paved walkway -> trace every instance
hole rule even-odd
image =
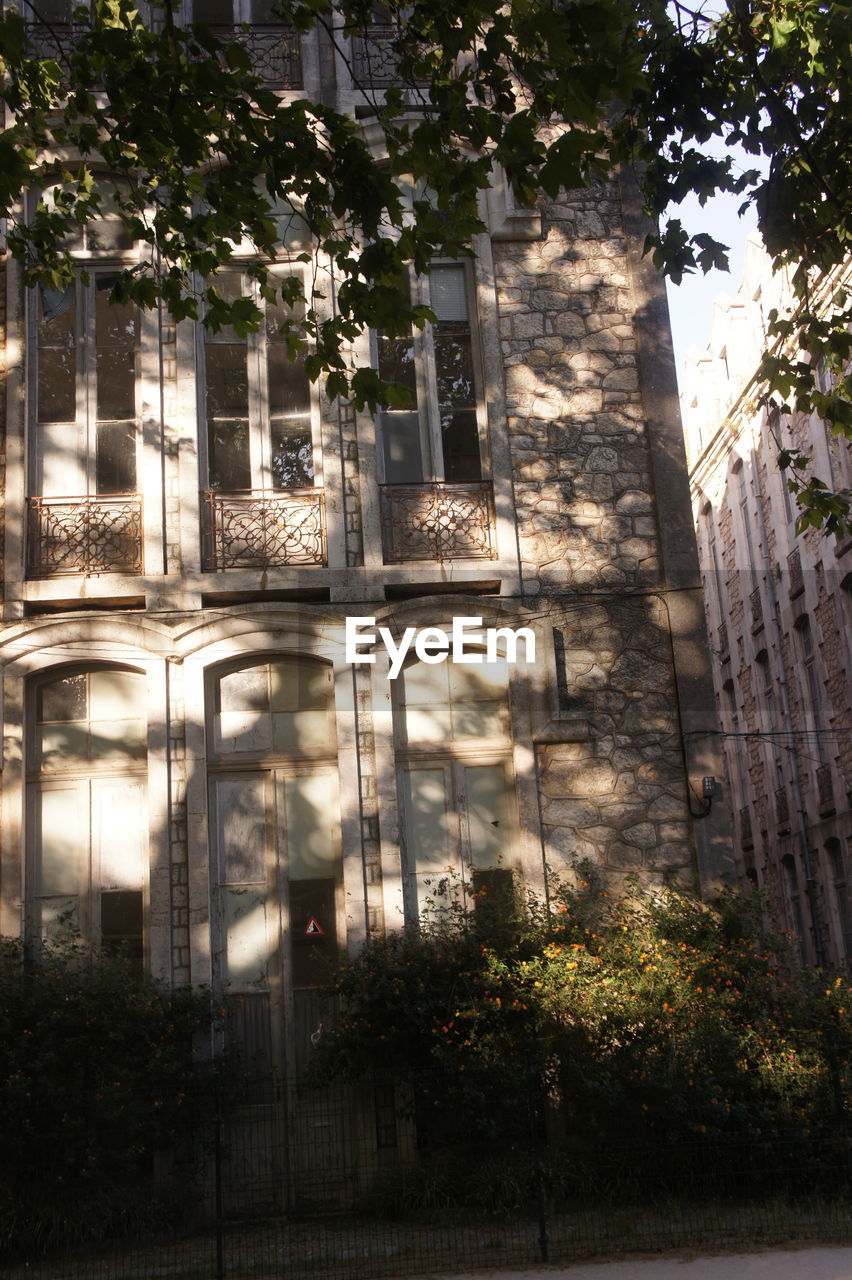
[[[581,1263],[564,1267],[551,1267],[534,1270],[498,1273],[478,1273],[476,1280],[852,1280],[852,1247],[823,1247],[741,1254],[727,1254],[697,1258],[689,1256]],[[472,1280],[469,1275],[446,1280]]]

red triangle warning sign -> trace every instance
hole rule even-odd
[[[311,916],[304,930],[304,936],[309,937],[315,937],[324,936],[324,931],[315,916]]]

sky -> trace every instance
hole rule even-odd
[[[678,380],[680,385],[685,352],[694,345],[702,349],[707,345],[713,299],[721,292],[735,294],[741,278],[744,243],[747,236],[755,227],[757,221],[752,210],[740,219],[736,213],[743,197],[719,196],[707,201],[703,209],[694,196],[683,202],[677,213],[689,232],[706,231],[730,247],[728,274],[714,269],[705,276],[698,273],[685,277],[680,286],[674,286],[667,280],[667,286]]]

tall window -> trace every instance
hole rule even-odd
[[[213,680],[210,725],[210,801],[215,873],[214,957],[217,984],[226,996],[238,996],[239,1037],[262,1059],[274,1059],[269,1035],[273,1026],[287,1036],[299,1062],[308,1048],[311,989],[324,979],[341,941],[341,860],[337,789],[336,740],[331,669],[323,663],[284,655],[266,662],[218,670]]]
[[[117,276],[116,267],[132,257],[133,244],[105,191],[101,217],[82,228],[68,248],[81,262],[81,274],[63,292],[40,288],[35,299],[36,360],[35,435],[33,487],[36,493],[52,496],[129,494],[136,491],[139,408],[137,403],[139,330],[139,314],[133,305],[110,304],[109,297]],[[51,191],[44,196],[50,204]],[[83,269],[89,278],[84,284]]]
[[[783,884],[788,927],[797,939],[797,948],[800,959],[804,961],[805,957],[804,937],[805,933],[804,917],[797,869],[794,857],[788,854],[783,857],[781,861]]]
[[[801,681],[804,709],[809,712],[813,730],[813,747],[820,766],[825,765],[829,759],[824,738],[823,711],[823,700],[812,629],[809,617],[803,613],[795,622],[795,628],[798,640],[801,663],[800,670],[805,678]]]
[[[381,378],[406,386],[411,400],[406,408],[382,410],[379,417],[384,482],[414,484],[430,480],[450,483],[476,482],[483,478],[481,442],[484,436],[484,407],[472,323],[472,309],[466,268],[461,262],[434,263],[429,277],[417,282],[420,299],[431,307],[437,322],[418,333],[398,339],[376,338],[376,363]]]
[[[316,478],[311,392],[302,360],[288,360],[286,343],[279,329],[286,313],[280,304],[265,303],[263,323],[259,332],[240,337],[231,325],[214,332],[202,328],[202,415],[205,420],[208,482],[211,489],[226,492],[297,489],[312,486]],[[217,290],[228,300],[251,295],[256,286],[239,272],[226,272],[217,278]]]
[[[839,950],[839,959],[852,969],[852,910],[850,910],[849,887],[844,856],[840,841],[833,836],[826,841],[825,848],[830,880],[832,887],[838,932]]]
[[[144,899],[147,881],[147,821],[145,799],[146,745],[145,677],[139,673],[109,667],[77,668],[39,681],[33,689],[29,767],[29,815],[32,855],[32,903],[36,935],[50,940],[78,940],[109,950],[121,949],[141,964],[144,933]]]
[[[397,683],[397,756],[399,768],[399,800],[403,819],[406,880],[406,909],[411,918],[428,918],[460,898],[475,907],[489,901],[505,904],[512,894],[512,873],[517,825],[513,774],[510,755],[511,731],[507,690],[507,668],[504,661],[466,666],[444,661],[439,666],[416,661],[407,666]]]

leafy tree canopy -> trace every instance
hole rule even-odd
[[[160,297],[176,319],[204,312],[206,323],[249,329],[260,319],[248,298],[226,303],[215,293],[215,274],[246,240],[257,248],[260,291],[269,298],[282,286],[265,264],[287,258],[275,213],[288,204],[305,219],[320,257],[306,300],[292,281],[284,288],[292,350],[308,349],[308,372],[362,407],[398,395],[369,369],[352,367],[347,344],[368,325],[394,335],[429,319],[428,310],[410,304],[402,283],[409,266],[421,273],[435,255],[458,256],[481,226],[477,201],[496,165],[502,166],[522,204],[607,177],[620,165],[636,165],[648,211],[661,225],[648,242],[657,265],[673,278],[725,263],[725,247],[708,234],[687,235],[675,210],[687,193],[733,192],[756,206],[760,232],[776,264],[792,268],[797,304],[793,316],[774,319],[775,342],[762,365],[764,395],[779,405],[823,415],[839,433],[852,434],[850,300],[837,281],[852,234],[848,177],[852,148],[849,102],[851,4],[836,0],[736,0],[715,10],[662,0],[515,0],[498,7],[483,0],[385,0],[400,88],[365,91],[367,119],[356,120],[323,104],[276,94],[255,72],[239,35],[221,42],[201,23],[186,25],[174,0],[165,0],[147,24],[131,0],[94,0],[90,9],[76,9],[73,40],[55,41],[53,57],[19,15],[7,12],[0,23],[7,125],[0,136],[0,212],[9,218],[9,246],[30,284],[63,289],[73,272],[66,236],[97,217],[105,194],[94,178],[99,167],[126,181],[110,196],[129,231],[150,253],[116,285],[115,295],[150,307]],[[371,0],[280,0],[281,20],[305,31],[318,22],[345,53],[345,39],[375,21]],[[805,522],[839,530],[848,519],[849,493],[832,494],[803,471],[805,459],[786,453]],[[820,391],[813,374],[820,359],[835,373],[831,391]],[[713,158],[704,148],[713,138],[725,143]]]

